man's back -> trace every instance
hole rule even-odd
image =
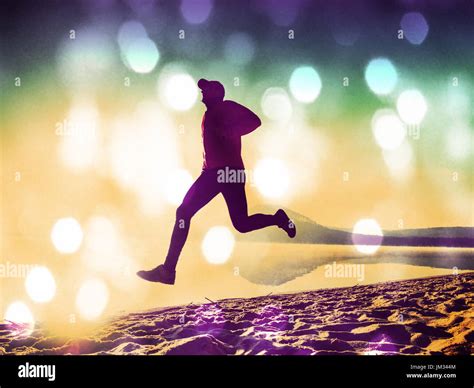
[[[239,134],[232,131],[231,119],[229,112],[227,101],[223,101],[208,109],[204,115],[202,122],[202,136],[204,148],[204,155],[203,170],[222,167],[226,166],[242,168],[244,167],[241,154],[242,144]]]
[[[202,125],[202,133],[204,149],[204,160],[203,169],[219,168],[226,166],[244,168],[241,153],[241,136],[246,134],[252,131],[260,125],[260,121],[254,113],[241,105],[229,100],[225,100],[214,105],[207,110],[203,118]]]

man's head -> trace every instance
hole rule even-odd
[[[202,102],[208,107],[213,104],[217,102],[221,102],[224,98],[225,92],[224,86],[220,82],[216,81],[211,81],[204,79],[200,79],[198,82],[198,86],[202,92]]]

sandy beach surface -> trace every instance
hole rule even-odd
[[[327,289],[289,294],[271,295],[245,299],[231,299],[131,313],[116,317],[103,325],[91,335],[75,338],[50,333],[39,325],[29,334],[22,327],[5,321],[0,324],[0,354],[85,354],[228,355],[294,355],[417,354],[421,355],[440,354],[451,355],[472,354],[474,347],[474,271],[457,275],[441,276],[342,288]]]

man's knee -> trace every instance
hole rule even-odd
[[[176,213],[176,220],[178,221],[182,220],[181,221],[187,222],[191,219],[193,215],[189,207],[184,204],[182,204],[177,208]]]
[[[234,227],[238,232],[242,233],[246,233],[250,231],[249,224],[248,226],[247,218],[242,217],[231,219]]]

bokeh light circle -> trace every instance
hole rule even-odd
[[[254,182],[259,192],[264,196],[268,198],[281,198],[287,193],[290,186],[289,170],[288,169],[284,162],[279,159],[271,158],[265,158],[257,162],[254,174]]]
[[[30,298],[34,301],[39,303],[43,303],[51,301],[54,297],[56,292],[56,283],[54,278],[52,274],[49,269],[43,266],[36,266],[29,272],[26,278],[25,283],[25,287],[28,294]]]
[[[372,128],[373,134],[378,145],[385,150],[392,150],[397,148],[402,144],[406,137],[407,131],[405,126],[396,113],[390,110],[384,109],[376,112],[372,120]]]
[[[179,111],[185,111],[190,109],[196,102],[198,95],[198,89],[195,81],[189,74],[182,72],[178,73],[163,75],[160,79],[158,84],[159,92],[165,104],[172,109]]]
[[[69,89],[74,93],[80,91],[94,91],[106,77],[104,77],[114,64],[116,56],[113,41],[109,35],[103,31],[94,27],[87,26],[76,31],[76,39],[72,40],[68,37],[64,39],[58,48],[57,57],[58,75]]]
[[[85,281],[81,286],[76,297],[76,307],[81,317],[86,320],[94,320],[101,316],[108,303],[109,297],[109,292],[106,284],[101,279],[91,279]]]
[[[408,141],[404,141],[400,146],[394,149],[387,149],[383,150],[383,158],[392,176],[398,179],[404,179],[408,178],[413,171],[412,164],[414,157],[412,147]]]
[[[427,104],[425,99],[423,95],[419,90],[414,89],[412,90],[407,90],[401,93],[397,100],[397,109],[400,116],[402,120],[406,123],[410,125],[415,125],[421,123],[427,111]]]
[[[251,36],[245,33],[238,32],[230,35],[225,44],[224,49],[224,55],[227,61],[237,65],[245,65],[250,62],[253,58],[255,54],[255,44]]]
[[[148,36],[147,32],[144,26],[138,21],[131,20],[123,23],[119,29],[117,36],[117,40],[120,47],[122,50],[134,41],[138,39],[145,38]]]
[[[411,44],[418,45],[422,44],[428,35],[429,29],[428,23],[425,18],[421,13],[417,12],[409,12],[404,14],[401,20],[400,25],[403,31],[404,36]]]
[[[355,225],[352,232],[353,234],[352,239],[355,246],[358,251],[365,254],[372,254],[376,252],[379,248],[382,242],[383,238],[383,233],[381,228],[378,223],[375,219],[360,219]],[[363,241],[363,239],[356,235],[365,235],[376,236],[379,238],[375,238],[374,244],[368,245],[361,244]]]
[[[270,119],[276,121],[283,122],[287,122],[291,117],[293,112],[293,108],[289,97],[287,93],[284,89],[272,87],[265,90],[261,100],[261,106],[264,114]]]
[[[354,45],[359,38],[361,33],[361,27],[360,23],[357,19],[352,13],[344,14],[338,13],[333,16],[330,22],[331,31],[334,38],[337,43],[342,46],[349,47]]]
[[[77,220],[71,217],[65,217],[57,220],[52,229],[51,234],[51,239],[56,249],[61,253],[66,254],[70,254],[76,252],[80,247],[82,243],[83,237],[83,232],[81,226]]]
[[[15,301],[9,305],[4,315],[4,320],[17,324],[21,325],[25,325],[28,330],[32,330],[34,328],[35,322],[33,315],[31,311],[26,304],[20,301]]]
[[[295,99],[301,102],[306,103],[310,103],[316,100],[320,93],[322,85],[321,80],[317,71],[313,67],[309,66],[302,66],[294,70],[290,78],[289,85],[290,90]]]
[[[203,239],[201,248],[206,260],[212,264],[224,264],[230,257],[233,251],[235,243],[235,238],[229,228],[222,226],[216,226],[211,228],[210,228]]]
[[[179,205],[182,201],[185,195],[193,183],[193,179],[191,174],[186,170],[182,169],[178,169],[168,176],[165,185],[165,197],[168,202],[175,205]]]
[[[191,24],[200,24],[206,21],[210,15],[213,7],[213,0],[182,0],[180,8],[182,15],[187,22]]]
[[[151,72],[156,66],[159,60],[160,56],[158,49],[153,41],[147,37],[142,37],[132,41],[123,48],[122,53],[125,63],[130,69],[138,73],[142,73],[143,74]]]
[[[398,80],[398,75],[396,69],[390,60],[385,58],[377,58],[370,61],[365,70],[365,78],[367,83],[369,87],[375,94],[380,95],[386,95],[392,92],[394,89]]]

